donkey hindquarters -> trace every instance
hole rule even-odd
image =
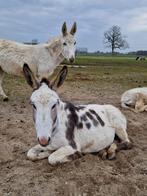
[[[133,146],[133,145],[130,141],[128,137],[127,128],[127,121],[125,117],[121,112],[120,110],[113,106],[109,105],[105,105],[107,113],[108,118],[111,125],[115,130],[115,133],[118,138],[119,138],[120,142],[121,143],[115,143],[115,140],[113,144],[107,149],[107,153],[108,159],[112,159],[115,158],[116,151],[123,150],[131,149]]]

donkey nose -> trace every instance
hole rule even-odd
[[[73,58],[75,57],[72,57],[69,59],[70,63],[73,63],[75,59]]]
[[[49,144],[50,138],[51,137],[47,138],[43,137],[42,138],[38,138],[38,141],[41,146],[47,146]]]

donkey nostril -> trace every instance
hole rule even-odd
[[[48,143],[49,143],[51,138],[49,136]]]
[[[49,144],[50,138],[48,139],[49,138],[45,139],[47,138],[38,138],[38,141],[41,146],[47,146]]]

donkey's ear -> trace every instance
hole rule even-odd
[[[24,63],[23,68],[23,72],[26,80],[29,85],[34,89],[38,87],[39,85],[32,72],[28,65],[29,64]]]
[[[55,79],[51,84],[50,87],[54,89],[59,88],[63,83],[67,75],[68,71],[68,70],[67,66],[64,66],[60,71]]]
[[[67,31],[66,22],[64,22],[62,26],[62,32],[63,36],[66,36],[67,35]]]
[[[70,34],[74,35],[75,34],[77,30],[77,25],[75,21],[71,29]]]

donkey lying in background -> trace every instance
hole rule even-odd
[[[118,109],[111,105],[98,105],[94,104],[86,105],[82,105],[76,106],[71,103],[62,102],[58,95],[53,89],[62,85],[65,78],[67,74],[67,68],[68,67],[64,66],[54,81],[50,83],[47,79],[43,78],[40,83],[37,82],[27,64],[24,64],[23,68],[25,77],[29,85],[35,87],[31,97],[31,101],[33,108],[33,117],[35,124],[36,131],[39,144],[32,148],[28,151],[27,156],[29,159],[34,160],[42,159],[48,157],[48,162],[53,165],[53,164],[66,162],[71,160],[71,158],[74,154],[78,152],[83,153],[88,153],[97,152],[109,146],[108,153],[108,158],[110,159],[114,158],[117,147],[114,143],[115,134],[121,139],[122,143],[126,148],[130,148],[131,144],[126,131],[126,125],[127,127],[126,119],[122,113]]]
[[[123,93],[122,97],[121,98],[121,105],[122,107],[130,110],[136,113],[140,112],[147,111],[147,87],[140,87],[142,88],[137,88],[131,89]]]
[[[49,42],[44,44],[32,45],[27,45],[20,43],[4,40],[0,40],[0,95],[2,95],[4,100],[4,101],[9,99],[8,98],[4,92],[2,87],[2,83],[4,72],[11,74],[20,76],[23,74],[23,70],[22,66],[24,63],[28,63],[35,77],[39,79],[44,77],[48,78],[53,72],[56,67],[57,66],[65,59],[66,59],[71,62],[73,62],[75,58],[75,48],[76,42],[74,38],[74,35],[76,31],[76,23],[74,23],[69,33],[67,30],[66,23],[64,23],[62,27],[62,36],[59,37],[55,39],[53,39]]]

